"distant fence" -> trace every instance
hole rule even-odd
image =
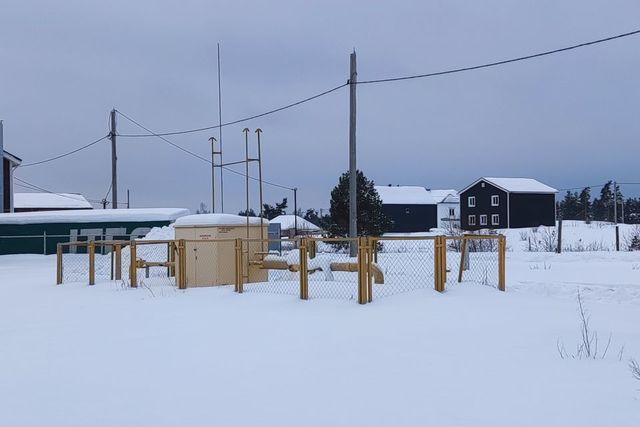
[[[0,235],[0,255],[9,254],[20,254],[25,253],[47,255],[51,255],[56,253],[57,244],[71,244],[69,250],[73,253],[86,253],[87,249],[86,243],[90,241],[100,242],[119,241],[127,242],[144,237],[144,233],[128,234],[119,234],[115,236],[106,233],[100,234],[75,235],[65,234],[52,234],[45,233],[41,234],[17,235]]]
[[[433,288],[440,292],[458,283],[473,283],[505,290],[505,272],[506,238],[501,235],[466,235],[458,237],[439,236],[417,237],[305,238],[295,239],[131,240],[72,242],[57,244],[57,283],[81,282],[93,285],[97,282],[116,281],[131,287],[151,287],[166,286],[182,289],[202,286],[233,285],[236,292],[282,294],[296,296],[302,299],[326,298],[356,300],[363,305],[376,299],[420,289]],[[349,249],[353,245],[357,250],[357,257],[351,257]]]

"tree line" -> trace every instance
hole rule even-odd
[[[586,187],[579,192],[575,192],[567,191],[563,199],[557,203],[557,209],[558,217],[565,220],[602,221],[615,222],[614,212],[616,211],[614,207],[617,201],[617,222],[632,223],[640,223],[640,198],[624,198],[619,185],[614,186],[613,181],[608,181],[601,189],[599,195],[592,199],[591,191],[591,187]]]

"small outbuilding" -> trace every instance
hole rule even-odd
[[[281,215],[274,218],[269,221],[270,224],[280,224],[280,237],[285,237],[292,238],[298,235],[309,235],[318,234],[322,232],[321,228],[315,224],[299,216],[293,215]]]
[[[13,174],[15,169],[21,164],[22,160],[16,156],[6,151],[1,150],[1,143],[0,146],[0,151],[2,151],[2,162],[0,163],[2,171],[2,179],[0,183],[0,199],[2,206],[2,213],[10,213],[14,212],[14,179]]]
[[[186,279],[187,287],[200,287],[222,285],[227,285],[235,283],[235,239],[241,238],[250,240],[243,249],[243,256],[248,258],[243,267],[244,282],[259,282],[267,280],[268,271],[251,262],[260,260],[268,248],[259,240],[268,238],[268,220],[257,217],[249,217],[227,214],[199,214],[184,216],[176,220],[174,224],[176,239],[186,239],[187,264]]]
[[[557,190],[534,179],[528,178],[496,178],[482,177],[460,191],[461,229],[470,231],[482,229],[523,228],[555,225],[555,197]]]

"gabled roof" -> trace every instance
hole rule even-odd
[[[24,209],[28,208],[55,209],[91,209],[92,205],[81,194],[59,193],[14,193],[14,207]]]
[[[435,202],[437,203],[441,203],[445,202],[445,200],[449,198],[448,202],[451,202],[451,196],[456,197],[457,197],[458,194],[456,190],[450,189],[436,189],[434,190],[427,190],[432,196]]]
[[[3,158],[5,158],[15,165],[19,165],[22,163],[22,159],[21,159],[14,155],[10,153],[5,150],[3,150]]]
[[[417,186],[374,186],[381,199],[383,204],[391,205],[395,204],[422,205],[432,205],[437,204],[432,194],[423,187]]]
[[[484,181],[497,187],[507,192],[514,193],[531,193],[554,194],[558,192],[558,190],[531,178],[514,178],[482,177],[477,180],[460,191],[461,193],[467,190],[481,181]]]

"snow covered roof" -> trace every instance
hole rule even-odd
[[[437,204],[437,203],[432,194],[423,187],[419,186],[374,186],[379,195],[383,203],[388,205],[397,204],[422,205],[426,204],[430,205]]]
[[[40,208],[53,209],[58,208],[63,209],[91,209],[92,205],[80,194],[62,193],[14,193],[14,208]]]
[[[444,202],[447,197],[452,196],[457,197],[457,191],[452,189],[437,189],[435,190],[431,189],[433,190],[428,190],[436,202],[436,203],[440,203]],[[450,199],[449,202],[451,201]]]
[[[105,209],[83,210],[45,211],[13,213],[0,213],[0,224],[29,224],[52,223],[80,223],[103,222],[134,222],[157,221],[173,221],[178,218],[189,214],[189,210],[180,208],[142,208],[138,209]]]
[[[5,158],[15,165],[19,165],[22,163],[22,159],[21,159],[5,150],[3,150],[3,158]]]
[[[210,214],[200,214],[183,216],[175,221],[174,227],[191,226],[226,226],[247,225],[247,217],[238,215],[228,214],[220,214],[212,213]],[[257,217],[249,217],[249,225],[260,225],[261,221],[265,224],[268,224],[268,220]]]
[[[484,177],[477,180],[473,183],[465,188],[461,192],[465,191],[469,188],[481,181],[485,181],[508,192],[519,193],[558,193],[556,189],[546,185],[532,178],[506,178]]]
[[[294,215],[280,215],[269,221],[272,223],[279,223],[281,226],[281,230],[291,230],[295,228],[296,216]],[[297,216],[297,230],[320,231],[320,227],[305,219],[301,217]]]

